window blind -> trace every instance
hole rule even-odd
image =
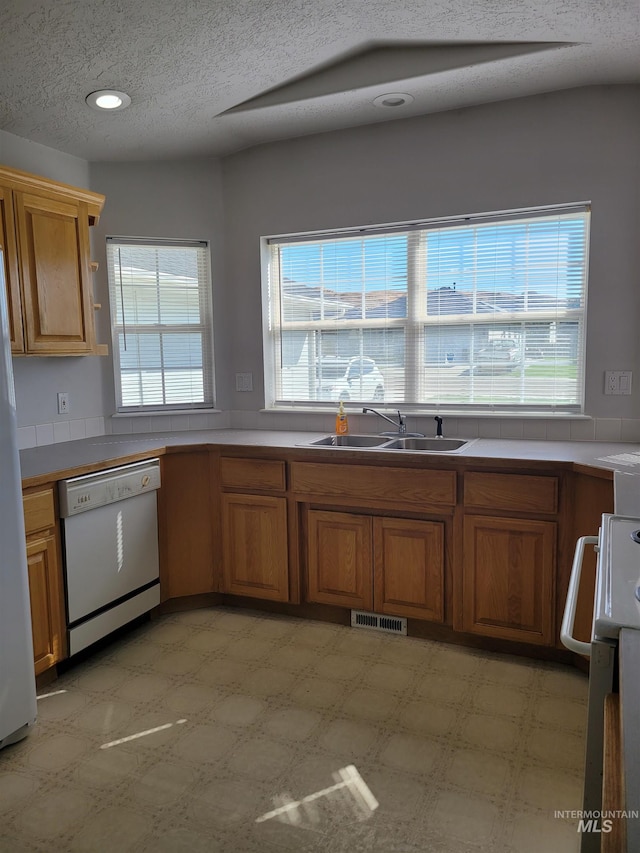
[[[204,408],[213,406],[212,310],[208,244],[201,242],[136,240],[121,238],[107,238],[107,259],[110,297],[117,410],[121,412]]]
[[[420,409],[539,410],[581,411],[583,404],[589,205],[578,204],[559,208],[516,211],[428,223],[383,226],[324,234],[295,235],[268,239],[268,326],[266,359],[272,406],[321,406],[342,400],[360,403],[381,402]]]

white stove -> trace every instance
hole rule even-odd
[[[606,513],[602,518],[599,541],[600,554],[597,574],[594,607],[593,637],[617,639],[620,631],[624,627],[640,629],[640,518],[631,518]]]
[[[622,629],[640,630],[640,518],[617,514],[603,514],[599,536],[584,536],[577,541],[560,638],[566,647],[590,658],[583,808],[583,817],[601,812],[602,802],[604,707],[605,697],[617,687],[618,655],[618,640]],[[598,553],[591,642],[587,643],[575,639],[572,634],[584,552],[586,547],[592,545]],[[581,853],[599,853],[601,846],[601,831],[597,819],[581,836]]]

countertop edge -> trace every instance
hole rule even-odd
[[[402,465],[421,460],[420,467],[428,468],[438,463],[455,467],[474,465],[484,468],[491,466],[502,468],[510,466],[539,468],[551,466],[610,481],[615,471],[621,469],[630,473],[629,468],[615,463],[616,455],[637,454],[640,464],[640,445],[621,443],[532,441],[513,439],[476,439],[467,451],[446,454],[368,449],[312,447],[307,443],[325,434],[281,431],[251,430],[213,430],[177,434],[102,436],[40,447],[21,451],[23,489],[30,489],[64,479],[135,462],[155,456],[204,450],[227,450],[232,456],[244,452],[253,456],[261,454],[270,457],[279,453],[291,454],[300,458],[328,461],[335,457],[361,462],[369,457],[374,464]]]

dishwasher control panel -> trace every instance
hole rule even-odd
[[[63,481],[59,483],[60,514],[63,519],[101,506],[130,498],[148,491],[153,491],[161,487],[159,459],[152,459],[90,474]]]

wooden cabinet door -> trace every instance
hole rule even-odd
[[[25,351],[33,353],[68,354],[93,352],[95,348],[92,296],[89,263],[88,209],[86,203],[49,196],[15,192],[22,286],[25,341]]]
[[[442,522],[420,521],[395,518],[375,518],[374,523],[374,610],[379,613],[443,622],[444,616],[443,586],[444,580],[444,526]]]
[[[0,247],[3,257],[3,268],[7,298],[9,331],[12,352],[24,352],[18,259],[13,208],[13,194],[10,189],[0,186]]]
[[[516,641],[545,645],[554,644],[554,590],[556,526],[554,522],[474,516],[467,516],[464,521],[463,587],[462,630],[473,633]]]
[[[306,601],[331,604],[358,609],[372,610],[373,603],[372,550],[372,518],[349,513],[309,510],[308,515],[307,588]]]
[[[223,592],[272,600],[285,601],[289,600],[289,578],[287,532],[287,506],[285,498],[253,495],[224,494],[222,498],[223,560]]]
[[[64,656],[64,620],[62,596],[59,582],[60,568],[58,562],[55,535],[27,540],[27,560],[30,595],[35,671],[36,676],[51,667]]]
[[[196,451],[188,453],[168,453],[161,458],[162,486],[158,494],[158,505],[161,601],[176,597],[210,593],[215,592],[214,549],[210,459],[208,451]]]

